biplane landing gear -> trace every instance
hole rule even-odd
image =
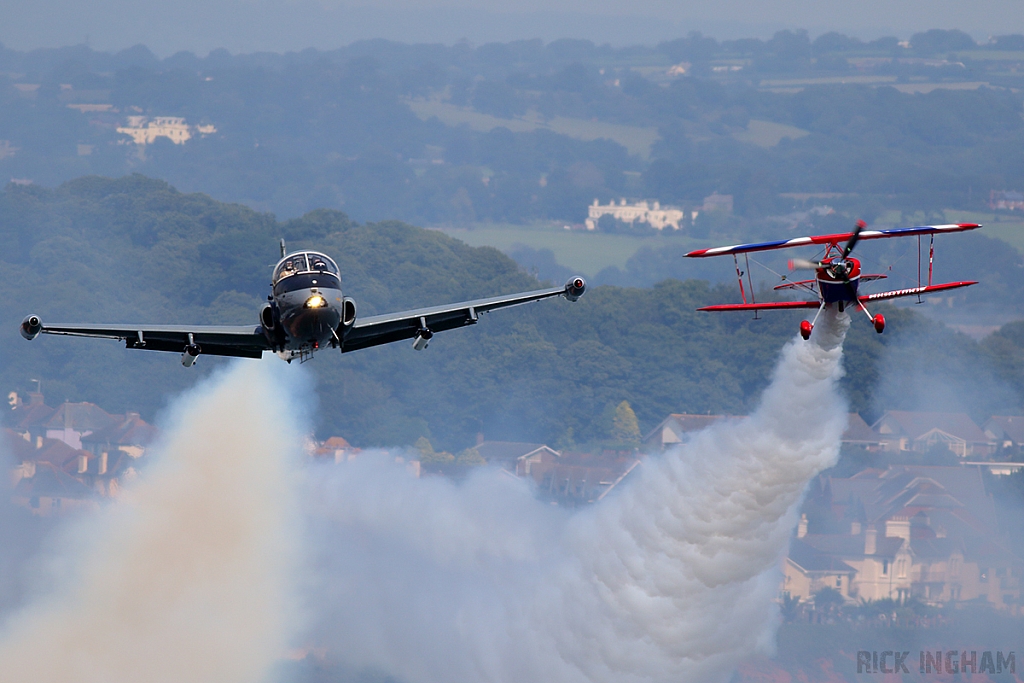
[[[812,332],[813,328],[813,324],[807,320],[803,320],[800,324],[800,335],[804,340],[808,340]]]
[[[884,331],[885,325],[885,320],[882,314],[871,315],[863,303],[858,302],[859,309],[862,310],[871,322],[876,332],[880,334]]]

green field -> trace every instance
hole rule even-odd
[[[1005,241],[1020,252],[1024,254],[1024,217],[1007,216],[1000,214],[946,210],[945,214],[946,220],[957,223],[966,222],[979,223],[983,225],[982,231],[985,235]]]
[[[772,148],[785,138],[796,139],[809,135],[808,131],[784,124],[752,119],[748,123],[747,130],[732,134],[732,137],[738,141],[756,145],[763,148]]]
[[[585,276],[592,276],[609,266],[623,268],[630,257],[643,246],[657,246],[671,243],[691,245],[695,248],[706,245],[701,241],[679,236],[656,236],[646,237],[579,231],[567,231],[559,225],[548,223],[526,225],[500,224],[479,224],[469,228],[436,228],[472,246],[490,246],[506,251],[516,244],[522,244],[535,249],[550,249],[554,254],[557,262]]]
[[[452,126],[467,125],[470,129],[485,132],[502,126],[513,132],[527,132],[541,128],[573,138],[586,141],[608,139],[620,144],[632,153],[648,159],[651,145],[659,138],[657,128],[622,125],[592,120],[556,116],[546,121],[535,112],[529,112],[525,117],[503,118],[481,113],[468,108],[433,100],[409,100],[407,103],[419,119],[426,120],[435,117],[443,123]]]

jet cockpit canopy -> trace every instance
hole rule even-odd
[[[293,253],[286,256],[277,264],[273,276],[273,284],[275,292],[286,291],[313,286],[340,287],[341,276],[337,265],[330,257],[318,252],[307,251]]]

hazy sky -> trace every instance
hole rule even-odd
[[[866,38],[890,35],[904,37],[929,28],[960,28],[978,39],[1009,33],[1024,33],[1024,0],[795,0],[631,0],[520,0],[514,4],[503,0],[387,0],[373,3],[339,0],[0,0],[0,42],[14,49],[27,49],[87,43],[99,50],[116,50],[142,43],[162,57],[184,49],[202,54],[222,46],[233,52],[300,50],[309,47],[328,49],[366,38],[387,38],[400,41],[452,43],[464,38],[474,43],[520,39],[572,37],[616,44],[654,43],[698,30],[718,38],[767,37],[781,28],[806,28],[814,36],[832,29]]]

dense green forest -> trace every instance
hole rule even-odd
[[[174,355],[126,350],[117,342],[44,337],[30,343],[18,336],[17,322],[31,311],[50,321],[204,323],[255,323],[281,236],[293,247],[316,247],[336,257],[343,271],[346,294],[356,297],[363,315],[533,288],[538,281],[494,248],[471,248],[440,233],[393,221],[358,224],[338,211],[322,210],[288,221],[196,194],[181,194],[164,182],[136,175],[114,180],[86,176],[53,189],[9,184],[0,196],[0,265],[4,273],[0,312],[0,389],[28,391],[38,378],[50,404],[66,399],[95,401],[110,411],[137,409],[153,420],[172,396],[224,361],[204,357],[193,372],[183,369]],[[788,313],[755,320],[746,315],[711,315],[693,310],[700,305],[734,299],[734,291],[697,280],[666,280],[648,289],[596,287],[574,305],[560,299],[487,315],[476,327],[439,335],[424,353],[402,343],[343,356],[324,350],[300,370],[315,374],[317,427],[319,435],[341,434],[357,445],[410,444],[425,434],[438,447],[454,450],[469,446],[479,431],[492,439],[538,440],[564,446],[608,441],[615,405],[629,400],[645,432],[671,412],[743,414],[754,406],[783,344],[794,337],[799,318]],[[907,310],[881,307],[890,321],[885,335],[876,335],[865,320],[855,320],[848,342],[845,386],[853,408],[870,417],[887,408],[956,408],[980,418],[996,412],[1017,411],[1024,393],[1024,323],[1009,324],[980,343]]]
[[[769,40],[719,41],[697,34],[653,46],[614,48],[578,40],[447,46],[368,41],[331,51],[237,55],[219,49],[204,57],[183,52],[160,60],[142,46],[111,55],[83,46],[23,53],[0,48],[0,176],[51,186],[90,173],[115,176],[134,171],[289,218],[323,207],[343,210],[357,221],[399,219],[425,225],[549,219],[580,223],[593,198],[646,197],[693,207],[714,191],[735,196],[735,215],[727,227],[735,234],[765,234],[773,227],[762,219],[802,208],[823,192],[837,210],[872,220],[888,209],[905,212],[984,208],[991,190],[1024,190],[1023,38],[1003,35],[982,46],[956,30],[923,32],[902,44],[895,37],[866,42],[831,32],[811,40],[806,31],[781,31]],[[189,125],[217,129],[177,145],[162,137],[142,148],[118,131],[131,116],[184,117]]]

